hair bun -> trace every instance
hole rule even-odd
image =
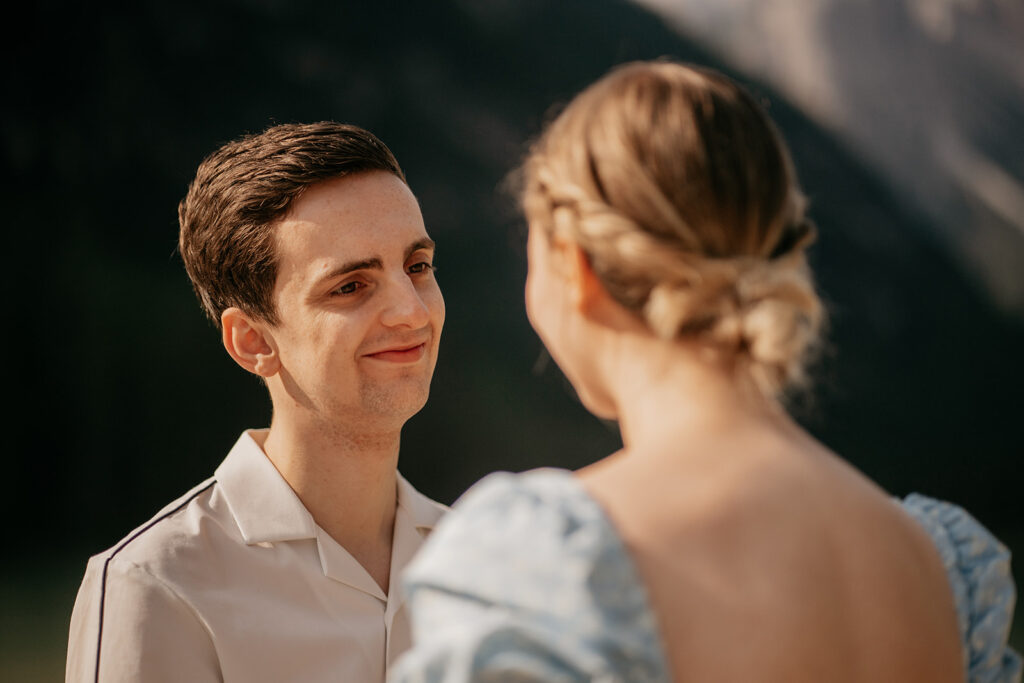
[[[809,355],[819,337],[822,320],[822,307],[808,277],[790,271],[776,274],[758,297],[753,299],[743,308],[741,316],[742,340],[738,359],[748,364],[751,376],[763,392],[777,393],[787,386],[799,386],[806,381],[804,371]]]
[[[823,311],[802,255],[775,261],[730,260],[706,261],[696,282],[664,279],[652,286],[642,314],[647,325],[660,337],[666,339],[692,339],[735,356],[738,364],[747,369],[761,391],[775,395],[788,385],[799,384],[804,380],[803,370],[808,356],[819,336]]]

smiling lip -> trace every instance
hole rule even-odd
[[[395,363],[409,363],[418,361],[424,356],[426,349],[426,342],[409,347],[389,349],[374,353],[366,354],[368,358]]]

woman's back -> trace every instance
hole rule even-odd
[[[962,681],[961,649],[953,599],[939,554],[923,529],[879,489],[817,444],[784,427],[758,425],[695,439],[690,434],[662,441],[670,445],[652,452],[622,452],[579,473],[585,488],[600,502],[621,535],[648,590],[675,680],[842,681]]]
[[[888,524],[886,506],[897,509],[896,526],[913,516],[926,530],[934,547],[919,549],[926,557],[938,550],[946,570],[945,599],[927,589],[933,578],[906,577],[903,568],[886,577],[886,551],[869,538],[863,561],[871,566],[867,580],[848,579],[836,566],[861,567],[836,548],[793,552],[794,538],[770,527],[788,516],[767,511],[764,524],[723,524],[711,507],[694,528],[704,527],[712,542],[698,534],[665,539],[665,554],[642,540],[669,535],[674,510],[661,482],[674,483],[679,498],[704,488],[669,479],[670,471],[655,479],[635,468],[586,471],[580,476],[564,470],[544,469],[516,475],[497,473],[478,483],[456,503],[407,571],[403,582],[412,616],[414,647],[394,670],[392,680],[407,683],[509,680],[532,682],[668,683],[672,681],[935,681],[960,680],[966,667],[969,683],[1020,683],[1021,659],[1006,644],[1015,598],[1006,549],[960,507],[914,495],[898,504],[883,503],[881,524]],[[592,494],[608,486],[627,492],[638,486],[649,492],[634,512],[621,515],[621,501]],[[796,522],[792,531],[809,534],[808,544],[851,546],[844,532],[841,541]],[[955,597],[958,629],[951,647],[944,642],[949,594]],[[936,635],[919,612],[921,600],[936,604]],[[726,540],[721,531],[749,530]],[[832,563],[806,558],[816,554],[834,559]],[[692,557],[706,551],[712,560]],[[928,574],[931,556],[921,566]],[[962,661],[947,649],[963,652]],[[680,542],[693,545],[678,552]]]

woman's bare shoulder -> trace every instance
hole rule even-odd
[[[794,441],[788,453],[773,453],[772,444],[756,455],[721,452],[707,458],[676,459],[618,456],[580,473],[582,484],[605,508],[634,559],[649,593],[671,653],[687,652],[685,673],[692,677],[699,672],[704,653],[716,653],[742,639],[742,653],[730,662],[739,678],[758,672],[757,679],[766,681],[764,661],[776,662],[778,680],[845,680],[830,671],[839,660],[858,663],[850,668],[884,666],[886,671],[921,672],[924,665],[934,681],[947,680],[938,671],[957,671],[959,653],[955,613],[941,564],[926,534],[878,487],[823,448]],[[721,666],[721,657],[709,654],[708,667]],[[892,680],[887,675],[876,679],[864,675],[849,680]],[[793,654],[780,663],[777,652]],[[799,662],[799,668],[790,670],[786,662]]]

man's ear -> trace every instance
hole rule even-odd
[[[224,310],[221,315],[222,341],[227,352],[241,367],[254,374],[267,378],[277,373],[280,368],[280,361],[272,338],[269,334],[266,325],[254,320],[240,309],[236,307],[231,307]]]

